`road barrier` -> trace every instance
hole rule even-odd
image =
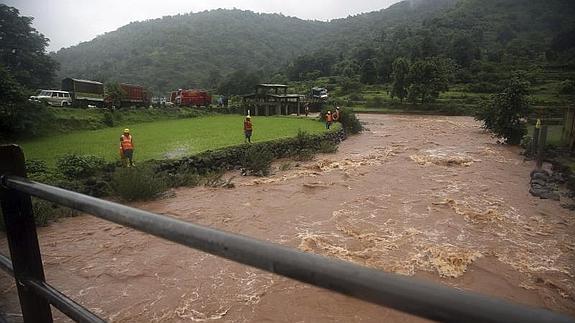
[[[106,220],[142,231],[164,239],[263,270],[370,302],[433,320],[452,322],[575,322],[572,318],[546,310],[510,303],[506,301],[394,274],[382,272],[346,262],[304,252],[276,244],[191,223],[58,188],[26,179],[24,155],[20,147],[13,145],[0,146],[1,202],[11,259],[0,254],[0,268],[14,275],[24,321],[37,323],[52,322],[50,304],[77,322],[105,322],[103,320],[49,285],[45,280],[31,204],[31,195],[40,198],[93,215]]]

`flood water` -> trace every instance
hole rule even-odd
[[[233,172],[235,188],[178,188],[172,197],[133,206],[188,221],[277,243],[309,252],[337,258],[370,267],[486,294],[575,316],[575,213],[562,208],[559,202],[538,199],[529,194],[529,174],[534,165],[519,155],[520,149],[500,145],[470,117],[360,115],[368,130],[343,142],[336,154],[318,156],[312,161],[300,163],[285,161],[276,162],[273,176],[263,178],[245,177]],[[399,312],[360,301],[237,264],[91,217],[85,215],[62,220],[38,231],[47,280],[73,299],[111,322],[417,322],[422,320]],[[0,310],[18,320],[18,303],[12,277],[0,273]],[[7,247],[3,237],[0,248],[6,255]],[[54,310],[57,320],[65,321],[64,316]]]

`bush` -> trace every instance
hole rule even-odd
[[[357,93],[353,93],[349,95],[349,100],[354,101],[363,101],[364,99],[365,98],[361,95]]]
[[[295,159],[298,161],[308,161],[313,159],[315,155],[315,154],[314,150],[308,148],[298,149],[297,151],[294,155],[294,159]]]
[[[366,106],[372,108],[381,108],[383,104],[383,98],[378,96],[375,96],[375,97],[368,99],[366,103]]]
[[[157,174],[149,167],[130,168],[122,168],[117,170],[112,177],[112,187],[116,195],[127,201],[146,200],[153,199],[168,189],[167,180],[162,176]]]
[[[260,176],[266,176],[270,173],[271,165],[274,155],[267,146],[250,145],[247,149],[242,165],[242,166],[252,174]]]
[[[319,145],[318,150],[321,153],[333,153],[337,152],[338,148],[338,145],[330,141],[324,140],[322,141],[321,141]]]
[[[356,134],[362,131],[363,127],[358,119],[352,109],[348,108],[343,108],[341,109],[340,110],[340,121],[342,125],[343,128],[348,132],[352,134]]]
[[[575,94],[575,81],[571,80],[564,80],[559,86],[559,93],[562,94],[570,95]]]
[[[71,179],[86,178],[94,175],[105,168],[106,162],[103,158],[92,155],[88,155],[68,154],[61,157],[57,160],[56,167],[57,171],[63,175]]]
[[[109,111],[105,111],[103,115],[103,121],[102,121],[105,125],[109,127],[113,127],[115,124],[114,115]]]
[[[32,205],[32,211],[34,216],[35,224],[38,226],[43,226],[47,225],[50,221],[60,217],[69,217],[77,215],[78,211],[68,208],[59,206],[51,202],[33,197],[31,198]],[[5,224],[2,212],[0,208],[0,231],[5,231]]]
[[[192,169],[187,165],[181,165],[173,172],[169,172],[163,173],[167,180],[167,184],[170,187],[180,187],[184,186],[191,187],[198,186],[201,181],[201,176],[193,169]]]
[[[32,174],[41,173],[46,173],[48,172],[48,168],[46,162],[42,160],[38,160],[30,159],[31,160],[26,160],[25,163],[26,171],[28,175]]]
[[[343,79],[340,83],[340,93],[344,95],[353,93],[354,92],[361,92],[363,85],[359,82],[355,80],[345,78],[347,79]]]

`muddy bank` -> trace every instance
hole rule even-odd
[[[532,162],[525,162],[515,149],[499,145],[470,118],[459,117],[362,115],[369,131],[342,142],[338,154],[320,156],[312,161],[288,166],[278,161],[275,174],[267,178],[235,177],[235,189],[177,189],[173,198],[135,205],[143,209],[341,259],[386,271],[413,276],[553,310],[575,315],[575,224],[573,212],[561,208],[558,202],[532,197],[529,193],[529,175],[533,167]],[[47,280],[81,303],[112,322],[167,322],[208,321],[258,322],[263,321],[341,322],[420,321],[414,317],[321,290],[185,248],[88,216],[81,216],[39,229]],[[0,309],[11,314],[18,310],[15,289],[10,278],[0,274]],[[2,240],[0,247],[6,253],[6,242]]]

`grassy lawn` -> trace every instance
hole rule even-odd
[[[135,150],[134,155],[136,161],[155,159],[176,158],[204,151],[243,143],[243,117],[236,115],[221,115],[197,118],[173,120],[167,120],[155,122],[124,124],[120,127],[75,132],[67,134],[44,137],[29,141],[18,142],[23,148],[27,159],[34,159],[45,160],[50,166],[54,165],[57,158],[67,153],[90,154],[100,156],[107,160],[112,161],[119,158],[119,139],[125,127],[129,127],[134,138]],[[254,130],[252,141],[265,141],[280,138],[295,136],[300,129],[309,133],[319,133],[324,131],[324,124],[311,119],[307,119],[292,117],[253,117]]]

